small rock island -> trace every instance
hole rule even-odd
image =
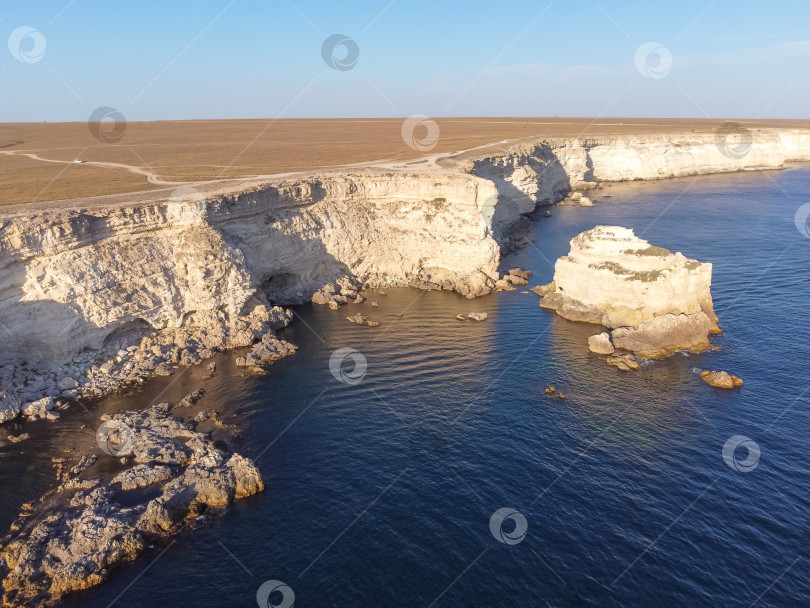
[[[541,307],[554,310],[565,319],[601,325],[610,330],[589,338],[589,347],[593,352],[610,355],[617,349],[628,351],[642,358],[660,359],[680,350],[696,352],[711,348],[707,335],[720,332],[710,293],[712,266],[656,246],[636,236],[632,229],[615,226],[598,226],[572,238],[570,252],[556,261],[553,283],[533,290],[542,296]]]

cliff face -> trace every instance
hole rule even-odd
[[[632,351],[643,357],[658,358],[680,349],[702,350],[709,347],[708,334],[718,329],[710,292],[712,266],[656,246],[635,236],[631,229],[613,226],[598,226],[572,239],[570,253],[556,261],[553,288],[541,301],[541,306],[556,310],[558,314],[570,320],[600,324],[612,330],[612,346]]]
[[[553,205],[570,189],[588,189],[601,182],[662,179],[705,174],[779,168],[788,162],[810,160],[810,132],[802,130],[773,130],[757,130],[752,133],[750,145],[704,133],[673,135],[625,136],[554,140],[518,144],[496,154],[466,159],[463,169],[493,182],[499,190],[498,212],[494,221],[508,223],[516,214],[530,212],[537,205]]]
[[[244,345],[247,334],[271,323],[267,311],[254,314],[258,305],[303,302],[322,286],[346,275],[368,285],[442,284],[470,296],[489,293],[497,279],[499,244],[513,222],[539,205],[556,204],[573,188],[591,188],[601,181],[661,178],[694,174],[780,167],[790,160],[810,160],[810,135],[806,131],[757,131],[750,151],[740,159],[723,154],[712,135],[693,134],[536,141],[502,145],[496,154],[472,152],[435,159],[417,173],[410,166],[332,171],[296,178],[247,180],[224,192],[204,183],[139,202],[136,194],[123,203],[76,201],[76,207],[0,210],[0,411],[16,390],[24,400],[45,394],[60,395],[54,380],[23,380],[17,372],[22,361],[37,367],[73,360],[84,349],[123,349],[149,331],[180,329],[209,332],[238,325],[237,320],[254,315],[239,327],[239,338],[196,339],[211,351],[223,345]]]
[[[283,303],[307,300],[316,289],[344,274],[375,284],[405,284],[423,278],[449,279],[462,292],[497,279],[498,248],[489,231],[496,193],[492,184],[468,175],[432,175],[428,177],[389,172],[269,184],[232,195],[202,201],[182,197],[163,203],[85,211],[54,211],[14,218],[0,224],[0,316],[4,332],[1,356],[6,362],[24,356],[32,363],[65,360],[85,348],[100,348],[106,340],[130,329],[180,327],[191,322],[225,323],[243,313],[255,294]]]

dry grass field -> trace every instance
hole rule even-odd
[[[156,189],[163,182],[186,182],[283,173],[384,160],[407,160],[425,155],[406,145],[401,135],[402,119],[290,119],[282,120],[201,120],[128,123],[122,138],[114,143],[99,142],[85,123],[0,123],[0,204],[56,200]],[[530,137],[571,137],[613,134],[702,131],[711,132],[724,121],[712,120],[523,118],[437,118],[441,136],[431,154],[458,151],[506,140]],[[738,121],[748,127],[810,127],[810,121]],[[117,163],[126,167],[101,167],[73,163],[76,158],[94,162]],[[147,180],[147,172],[156,176],[158,186]],[[20,155],[33,153],[43,161]]]

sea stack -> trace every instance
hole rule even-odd
[[[710,293],[712,265],[687,258],[679,252],[674,253],[636,237],[632,229],[615,226],[598,226],[572,238],[570,252],[556,261],[554,279],[540,303],[542,307],[554,310],[566,319],[597,324],[608,328],[613,348],[631,351],[640,357],[656,359],[665,357],[679,350],[701,351],[711,347],[707,335],[720,332]],[[607,352],[605,339],[600,339],[600,351]]]

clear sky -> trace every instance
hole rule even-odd
[[[1,0],[0,37],[10,43],[0,47],[0,121],[86,121],[97,106],[114,106],[130,120],[215,118],[437,116],[612,116],[750,118],[810,118],[810,4],[809,0],[720,0],[636,1],[515,0],[509,1],[374,0],[319,2],[312,0],[199,0],[195,1],[61,0]],[[351,70],[332,69],[322,57],[322,43],[335,33],[354,40],[360,55]],[[659,49],[636,57],[638,49],[650,41]],[[348,53],[344,44],[332,55],[339,61]]]

